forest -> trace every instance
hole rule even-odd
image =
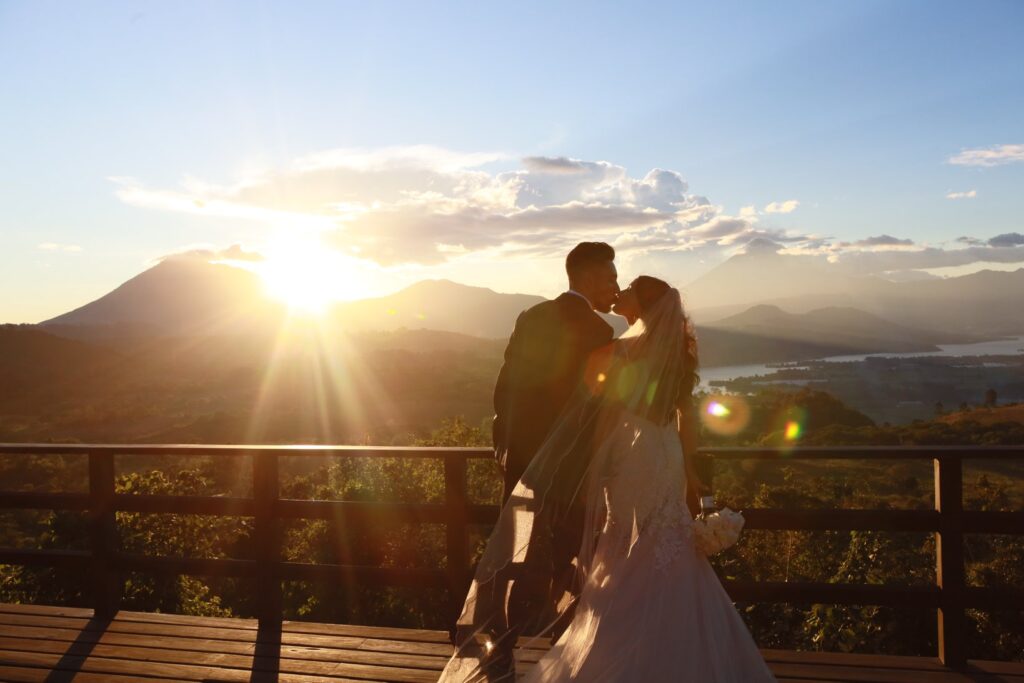
[[[780,581],[801,580],[846,583],[924,585],[935,582],[934,539],[930,533],[748,531],[733,549],[713,558],[722,578]],[[800,443],[809,445],[1024,444],[1024,423],[999,419],[1001,409],[1012,416],[1017,406],[969,408],[959,420],[939,419],[898,426],[880,425],[825,392],[770,389],[745,397],[747,416],[744,427],[727,436],[705,426],[702,441],[708,445],[777,445],[785,441],[785,424],[800,420]],[[928,509],[933,506],[931,461],[783,461],[718,462],[712,478],[719,502],[734,508],[836,509],[841,508]],[[935,611],[833,605],[739,604],[739,609],[761,646],[791,649],[933,655],[936,645]],[[282,498],[376,501],[441,502],[444,484],[440,462],[389,458],[285,458],[281,464]],[[407,524],[376,528],[341,528],[329,520],[296,520],[285,524],[284,560],[436,569],[444,566],[445,537],[443,525]],[[337,583],[295,582],[285,584],[285,618],[447,629],[449,616],[445,592],[392,588],[374,589]],[[133,554],[176,557],[247,558],[254,556],[252,518],[119,512],[117,521],[121,550]],[[251,495],[251,463],[247,458],[118,456],[116,491],[129,494],[204,495]],[[245,578],[124,576],[122,608],[199,615],[253,616],[255,585]],[[0,546],[58,549],[84,548],[88,536],[84,514],[73,512],[6,511],[0,518]],[[68,570],[0,566],[0,602],[89,605],[89,587]],[[84,491],[86,479],[84,456],[28,456],[0,455],[0,477],[6,490]],[[964,465],[964,505],[970,510],[1020,510],[1024,504],[1024,463],[985,460]],[[1024,543],[1019,536],[968,536],[968,584],[998,588],[1024,586]],[[969,613],[970,657],[1020,660],[1024,651],[1024,617],[1020,611]],[[453,416],[422,434],[390,435],[382,445],[488,446],[488,424]],[[500,479],[493,461],[470,461],[468,487],[471,503],[497,503]],[[475,526],[471,546],[479,554],[489,529]]]

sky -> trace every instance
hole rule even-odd
[[[552,295],[564,288],[563,254],[580,239],[604,240],[616,247],[623,277],[647,271],[683,285],[737,252],[762,249],[815,256],[859,273],[906,277],[1024,266],[1024,4],[1017,2],[914,2],[518,3],[268,2],[66,2],[0,1],[0,322],[37,322],[82,305],[167,257],[222,260],[257,270],[280,295],[347,299],[384,294],[425,278],[445,278],[504,291]]]

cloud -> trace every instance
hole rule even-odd
[[[82,247],[78,245],[52,242],[45,242],[37,245],[38,249],[46,251],[75,252],[82,252]]]
[[[966,149],[950,157],[947,161],[951,164],[958,165],[988,167],[1024,161],[1024,144],[1003,144],[987,148]]]
[[[999,248],[1008,247],[1014,247],[1024,245],[1024,235],[1017,233],[1006,233],[1004,234],[998,235],[989,239],[987,243],[990,246]]]
[[[964,192],[950,192],[945,195],[947,199],[953,200],[964,199],[973,199],[977,197],[977,191],[972,189],[972,190]]]
[[[985,245],[987,241],[969,236],[961,236],[956,239],[956,242],[965,244],[973,246]]]
[[[219,261],[258,262],[263,261],[265,257],[256,251],[247,251],[239,244],[234,244],[224,248],[219,248],[213,245],[205,244],[194,244],[164,255],[154,261],[159,262],[171,260],[178,261],[195,261],[214,262]]]
[[[560,258],[578,241],[600,239],[612,243],[620,253],[636,256],[698,251],[698,257],[712,259],[744,249],[823,256],[864,272],[900,271],[968,263],[981,260],[1024,261],[1024,251],[1004,248],[1016,244],[1013,234],[969,242],[960,239],[955,248],[941,249],[885,234],[848,241],[761,224],[757,208],[748,205],[732,216],[700,194],[693,193],[684,175],[675,169],[655,168],[637,177],[615,162],[535,156],[519,160],[502,153],[463,153],[430,146],[338,149],[311,154],[284,165],[224,184],[187,176],[175,187],[152,187],[139,180],[125,176],[113,177],[115,196],[129,205],[211,218],[207,225],[226,220],[236,230],[239,220],[280,233],[305,230],[304,241],[384,266],[409,264],[431,266],[459,260],[532,259]],[[185,250],[206,259],[243,260],[260,258],[236,246],[226,251],[201,244]],[[784,215],[799,207],[798,199],[768,203],[763,212]]]
[[[552,157],[532,156],[523,158],[523,164],[527,170],[538,173],[572,174],[583,172],[585,170],[580,161],[562,156],[560,157]]]
[[[1024,263],[1024,250],[1002,248],[987,246],[973,246],[959,249],[943,249],[935,247],[928,247],[912,250],[867,251],[839,252],[834,260],[852,274],[875,274],[893,271],[920,270],[967,265],[980,262],[1007,263]]]
[[[765,213],[774,214],[787,214],[793,212],[799,207],[800,203],[798,200],[792,199],[781,202],[772,202],[765,206],[764,211]]]
[[[839,247],[851,247],[865,249],[879,248],[877,249],[892,248],[913,247],[915,244],[913,240],[897,238],[886,234],[867,238],[853,242],[840,242]]]

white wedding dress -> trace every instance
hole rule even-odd
[[[660,425],[628,413],[596,456],[605,463],[604,491],[608,518],[600,533],[587,579],[572,621],[557,643],[520,680],[532,683],[552,683],[559,681],[647,683],[691,681],[705,683],[750,683],[775,680],[706,557],[694,547],[691,517],[683,498],[684,465],[680,440],[674,424]]]
[[[676,402],[686,376],[687,322],[678,291],[671,289],[615,346],[615,356],[595,395],[592,386],[581,385],[505,503],[479,562],[455,630],[456,650],[440,676],[443,683],[505,682],[509,644],[521,633],[508,608],[513,569],[534,567],[532,557],[546,557],[555,536],[551,533],[568,499],[581,502],[585,510],[577,567],[581,595],[559,605],[559,619],[574,605],[571,623],[555,644],[532,666],[522,660],[517,670],[530,683],[577,681],[584,683],[755,683],[775,680],[706,557],[694,547],[692,519],[685,503],[685,471],[682,448],[674,417]]]

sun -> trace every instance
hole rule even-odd
[[[283,302],[291,309],[301,313],[319,315],[327,311],[333,302],[341,298],[347,298],[347,291],[352,285],[345,279],[346,270],[330,252],[314,244],[292,242],[275,244],[266,252],[266,259],[257,267],[269,296]]]

